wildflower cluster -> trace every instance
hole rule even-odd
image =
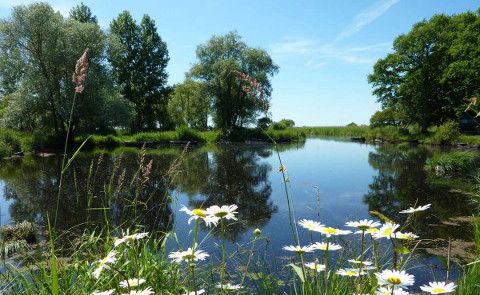
[[[196,262],[205,260],[210,255],[206,252],[198,249],[197,239],[199,222],[203,221],[207,227],[216,227],[220,223],[222,230],[222,260],[220,278],[220,283],[214,286],[222,292],[231,292],[239,290],[242,288],[240,284],[225,283],[224,281],[226,262],[226,254],[224,237],[223,235],[225,231],[223,220],[237,220],[236,217],[238,206],[234,204],[232,205],[221,205],[223,206],[214,205],[206,209],[196,208],[191,210],[184,206],[180,210],[190,216],[188,223],[195,220],[195,227],[192,247],[191,247],[184,251],[174,251],[170,253],[168,257],[177,263],[187,262],[190,269],[192,287],[191,285],[191,291],[184,294],[195,294],[195,295],[204,293],[205,289],[198,289],[196,278]],[[260,233],[259,229],[254,233],[257,238]]]
[[[317,232],[326,240],[313,242],[308,245],[293,245],[282,247],[286,251],[294,252],[298,256],[302,271],[302,285],[305,290],[312,290],[316,288],[325,292],[335,289],[330,284],[335,281],[334,276],[349,278],[353,279],[355,294],[375,289],[375,294],[395,295],[410,294],[407,289],[414,285],[415,280],[414,276],[406,272],[398,263],[396,244],[398,240],[406,240],[411,241],[420,237],[410,232],[402,232],[399,224],[389,221],[383,224],[377,221],[369,220],[349,221],[345,225],[356,230],[355,232],[326,226],[317,221],[304,219],[297,222],[300,226],[311,232]],[[329,263],[328,253],[342,249],[341,245],[331,242],[335,237],[353,234],[361,234],[361,250],[355,258],[346,260],[351,264],[347,267],[336,269]],[[392,268],[382,270],[383,266],[378,263],[376,248],[380,239],[389,240],[393,246]],[[432,294],[441,294],[454,292],[456,284],[445,282],[430,282],[429,284],[420,287],[422,291]],[[413,214],[429,209],[431,205],[414,207],[398,212],[404,214]],[[374,250],[370,254],[366,245],[369,236]],[[323,260],[319,261],[314,251],[323,251]],[[313,263],[304,261],[306,255],[312,255],[314,259]],[[312,280],[312,285],[308,285],[308,275]],[[362,277],[373,278],[376,279],[362,279]],[[312,271],[307,273],[306,269]]]
[[[118,288],[122,291],[121,295],[149,295],[154,293],[151,287],[139,288],[146,282],[145,279],[139,278],[127,278],[125,274],[120,269],[115,266],[121,254],[127,252],[118,250],[124,245],[127,247],[132,244],[137,240],[140,240],[148,237],[148,232],[141,232],[143,233],[129,234],[124,234],[123,237],[116,239],[114,243],[114,250],[112,250],[103,258],[94,263],[93,262],[94,269],[91,274],[98,281],[104,272],[108,270],[124,278],[126,278],[119,283]],[[114,289],[103,291],[96,291],[91,294],[93,295],[105,295],[116,294]]]

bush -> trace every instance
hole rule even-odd
[[[447,153],[437,154],[427,160],[426,165],[427,170],[434,173],[438,176],[455,176],[453,175],[464,176],[473,173],[477,168],[480,164],[480,154],[474,152],[466,151],[456,151]]]
[[[16,132],[9,130],[0,130],[0,157],[10,156],[14,153],[22,151],[22,147],[20,134],[17,134]]]
[[[265,129],[269,128],[272,122],[273,121],[269,118],[267,117],[263,117],[257,120],[257,128],[264,129]]]
[[[200,132],[193,129],[185,126],[182,126],[178,128],[177,127],[176,131],[178,135],[178,139],[180,140],[191,141],[203,142],[205,141],[201,135]]]
[[[274,124],[273,122],[272,128],[275,130],[283,130],[287,128],[288,127],[284,124],[286,123],[280,122],[275,122]]]
[[[459,138],[460,134],[458,123],[451,121],[447,121],[447,122],[437,127],[432,137],[431,143],[436,144],[442,145],[449,144],[454,142]]]
[[[278,122],[279,123],[283,125],[287,127],[286,128],[292,127],[296,124],[295,123],[293,120],[289,119],[283,119]]]

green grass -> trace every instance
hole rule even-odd
[[[474,237],[476,253],[476,259],[465,267],[463,276],[459,279],[458,284],[458,288],[456,294],[469,295],[473,295],[480,294],[480,218],[475,216],[474,221]]]
[[[434,154],[431,158],[427,160],[426,165],[426,169],[437,174],[440,176],[461,176],[465,177],[474,174],[480,166],[480,154],[476,152],[468,151],[453,151],[451,152]]]
[[[361,137],[366,135],[370,129],[368,126],[329,126],[327,127],[294,127],[293,129],[299,131],[304,132],[307,137],[343,137],[347,136],[352,137]]]

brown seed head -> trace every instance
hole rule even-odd
[[[75,70],[72,77],[72,82],[76,85],[75,90],[76,93],[82,93],[84,89],[84,83],[87,77],[88,65],[89,65],[88,60],[89,49],[87,48],[82,55],[77,61],[76,65]]]

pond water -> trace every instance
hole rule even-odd
[[[57,227],[74,231],[105,224],[105,217],[114,225],[133,223],[150,232],[167,232],[175,229],[180,245],[187,247],[191,242],[193,225],[187,225],[187,216],[178,210],[185,204],[188,208],[218,204],[238,204],[239,221],[227,226],[228,249],[234,251],[251,240],[253,229],[259,228],[269,242],[262,241],[262,247],[268,247],[267,260],[275,260],[281,269],[283,256],[289,256],[280,248],[294,243],[289,220],[289,213],[278,158],[272,145],[225,144],[213,146],[191,147],[182,154],[182,147],[161,147],[146,150],[144,155],[137,149],[123,148],[108,152],[100,151],[81,154],[67,172],[58,210]],[[451,186],[449,181],[430,177],[424,169],[425,160],[435,151],[417,147],[374,146],[338,140],[309,139],[303,144],[279,145],[280,156],[287,169],[289,189],[293,203],[296,221],[305,218],[318,220],[329,226],[343,228],[346,221],[373,217],[368,212],[374,210],[401,223],[407,217],[397,212],[417,204],[432,203],[432,208],[413,223],[417,233],[424,240],[409,266],[409,272],[416,275],[417,285],[432,278],[433,271],[439,280],[445,273],[437,255],[445,255],[449,237],[452,241],[452,254],[457,262],[467,258],[464,252],[471,244],[471,230],[468,221],[472,209],[466,196]],[[42,224],[46,224],[46,213],[55,216],[60,164],[59,157],[28,157],[3,161],[0,167],[0,212],[2,224],[32,220]],[[200,237],[202,248],[219,257],[218,233],[202,227]],[[311,236],[299,227],[300,240],[306,244]],[[169,238],[168,247],[176,250],[177,244]],[[140,160],[144,169],[138,169]],[[355,251],[354,243],[349,251]],[[151,161],[151,169],[146,165]]]

